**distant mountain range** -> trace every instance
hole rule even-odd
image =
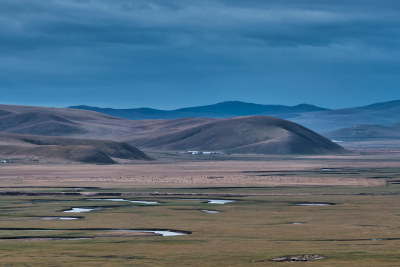
[[[225,118],[241,116],[266,115],[282,118],[295,122],[320,133],[325,133],[345,128],[354,127],[360,125],[378,125],[389,126],[400,122],[400,100],[399,100],[358,107],[339,109],[328,109],[312,105],[302,104],[295,106],[273,105],[264,105],[248,103],[237,101],[231,101],[210,105],[184,108],[173,110],[160,110],[148,108],[121,109],[103,108],[84,106],[75,106],[70,108],[95,111],[113,116],[136,120],[149,119],[172,119],[190,117]]]
[[[183,108],[172,110],[161,110],[149,108],[116,109],[110,108],[103,108],[87,106],[83,105],[79,106],[71,106],[70,108],[95,111],[113,116],[135,120],[150,119],[173,119],[189,117],[227,118],[241,116],[264,115],[293,114],[317,111],[323,111],[328,109],[315,106],[314,105],[302,104],[296,106],[274,105],[265,105],[249,103],[237,101],[229,101],[210,105]]]

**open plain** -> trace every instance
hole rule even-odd
[[[351,1],[325,0],[205,0],[114,0],[0,0],[0,266],[74,266],[163,266],[179,267],[294,266],[341,266],[371,267],[400,266],[400,49],[400,1],[355,0]]]
[[[275,262],[270,259],[316,259],[308,262],[306,266],[394,266],[399,260],[400,229],[399,225],[400,153],[351,154],[339,156],[289,156],[225,155],[218,158],[199,156],[184,156],[153,152],[160,160],[130,164],[108,165],[62,164],[2,164],[0,175],[0,252],[1,264],[7,266],[100,266],[290,266],[304,264],[300,262]],[[226,203],[222,200],[234,200]]]

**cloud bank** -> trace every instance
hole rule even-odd
[[[164,108],[171,108],[234,99],[264,103],[296,104],[306,102],[333,107],[400,98],[399,88],[400,52],[400,2],[393,0],[268,0],[204,0],[200,1],[180,0],[159,1],[155,0],[40,0],[1,0],[0,8],[0,91],[5,102],[14,103],[58,105],[87,104],[120,107],[150,106]]]

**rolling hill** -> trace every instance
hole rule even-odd
[[[248,116],[216,120],[213,122],[172,133],[152,135],[131,140],[130,142],[142,148],[146,148],[166,150],[192,150],[215,151],[222,151],[234,153],[278,154],[324,154],[345,153],[343,148],[327,139],[297,124],[282,119],[264,116]]]
[[[376,125],[360,125],[353,127],[349,128],[345,128],[330,132],[325,134],[326,137],[345,141],[361,141],[366,140],[389,139],[400,139],[400,124],[395,124],[390,126]]]
[[[64,136],[81,138],[107,139],[120,141],[131,138],[134,135],[145,135],[149,132],[154,131],[158,131],[166,133],[181,129],[188,128],[212,121],[215,119],[197,118],[186,118],[174,120],[144,120],[136,121],[109,116],[101,113],[83,110],[64,108],[55,108],[23,106],[0,105],[0,132],[14,133],[19,134],[28,134],[48,136]]]
[[[47,162],[52,162],[65,161],[86,163],[109,164],[116,163],[115,159],[136,160],[152,160],[146,154],[131,145],[124,143],[112,141],[89,139],[82,139],[62,137],[56,137],[0,133],[0,156],[3,158],[35,159]]]
[[[199,149],[210,150],[222,150],[234,153],[289,154],[322,154],[343,152],[342,148],[306,128],[284,120],[265,116],[251,116],[225,119],[205,118],[185,118],[170,120],[131,120],[114,117],[96,112],[76,109],[71,109],[0,105],[0,132],[6,132],[10,134],[30,134],[35,136],[31,138],[26,137],[18,139],[25,146],[30,145],[24,153],[29,150],[32,155],[41,156],[48,153],[67,158],[80,148],[79,154],[98,155],[102,153],[111,158],[125,158],[125,156],[112,151],[111,147],[115,147],[118,153],[122,151],[125,144],[117,143],[122,141],[139,148],[169,150]],[[17,148],[3,147],[10,155],[19,153]],[[91,156],[87,156],[85,159],[71,158],[73,160],[87,162]],[[134,158],[129,150],[129,158]],[[100,162],[107,162],[103,158]]]
[[[334,131],[343,128],[350,128],[359,125],[383,125],[388,126],[399,122],[400,106],[400,100],[378,103],[366,106],[351,108],[302,113],[295,117],[289,119],[315,131],[322,134],[323,133]]]

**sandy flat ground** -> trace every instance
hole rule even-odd
[[[280,158],[269,157],[263,160],[257,160],[191,161],[176,162],[157,161],[142,163],[111,165],[47,164],[33,165],[22,165],[4,164],[0,165],[0,187],[43,186],[97,186],[107,188],[126,186],[133,187],[161,187],[222,186],[266,186],[289,185],[333,185],[356,186],[377,186],[386,184],[385,179],[368,179],[361,177],[354,178],[344,175],[340,177],[327,177],[323,174],[310,176],[304,175],[289,175],[281,176],[272,174],[261,176],[260,173],[279,171],[319,171],[323,169],[354,168],[400,168],[400,154],[394,153],[381,153],[377,154],[316,157],[302,157]]]

